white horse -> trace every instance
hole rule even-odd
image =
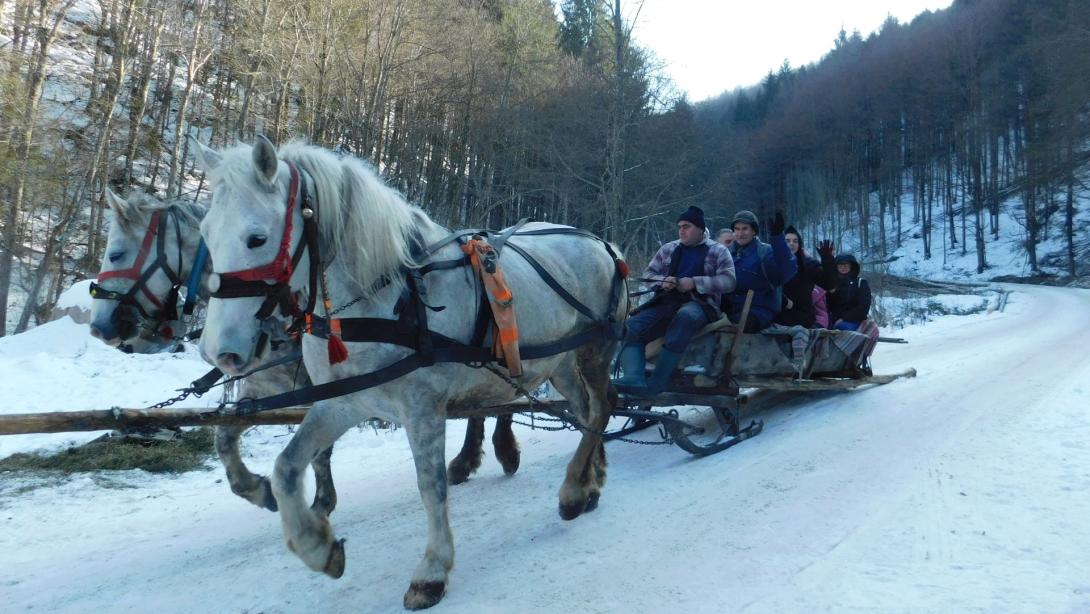
[[[262,137],[254,147],[240,146],[218,152],[196,143],[200,164],[208,172],[214,202],[201,227],[222,285],[231,289],[210,301],[207,324],[199,346],[206,357],[228,373],[243,373],[259,356],[264,318],[275,318],[273,305],[280,300],[281,313],[298,311],[298,305],[284,305],[282,297],[312,283],[310,259],[301,257],[306,215],[311,217],[330,302],[322,316],[341,309],[340,318],[384,318],[394,328],[399,298],[407,296],[406,272],[425,265],[462,259],[464,254],[446,230],[382,182],[376,172],[358,160],[304,144],[289,144],[280,151]],[[515,389],[495,372],[454,362],[440,362],[367,389],[317,402],[275,464],[272,481],[287,546],[312,569],[340,578],[345,562],[343,540],[336,540],[327,516],[305,505],[301,480],[302,468],[348,429],[371,416],[403,424],[412,450],[428,528],[427,546],[403,600],[409,609],[427,608],[442,599],[455,555],[447,509],[447,480],[444,455],[447,410],[505,403],[519,396]],[[521,347],[540,347],[604,324],[622,322],[627,309],[618,261],[603,242],[587,235],[560,234],[553,224],[531,224],[510,238],[500,261],[513,294]],[[610,334],[561,353],[524,360],[520,385],[529,390],[548,380],[567,399],[582,428],[582,436],[558,494],[560,515],[567,520],[595,508],[607,473],[601,433],[611,413],[608,365],[617,341]],[[424,275],[427,326],[431,331],[464,344],[471,341],[479,303],[479,282],[470,268],[439,268]],[[378,370],[414,358],[414,350],[393,343],[348,342],[348,360],[332,365],[333,343],[309,333],[303,339],[304,361],[313,380],[319,384]],[[582,314],[545,283],[527,257],[531,257],[587,310]],[[264,281],[269,298],[257,295]],[[592,323],[586,312],[602,319]]]
[[[149,350],[162,342],[178,338],[185,332],[177,313],[178,286],[190,282],[200,239],[199,225],[208,208],[195,202],[179,200],[164,202],[150,195],[134,192],[125,200],[107,189],[106,196],[111,222],[97,284],[92,289],[91,335],[114,347],[141,337]],[[239,442],[243,427],[216,427],[216,451],[224,465],[231,491],[258,506],[277,511],[267,477],[252,474],[240,457]],[[297,360],[257,372],[243,380],[238,391],[240,397],[263,397],[311,384],[305,373],[300,373]],[[330,447],[317,457],[312,465],[315,473],[316,491],[313,505],[328,514],[336,506],[336,493],[330,472]],[[270,352],[270,361],[290,355],[294,349],[287,344],[283,348]],[[207,295],[206,282],[210,268],[206,264],[198,274],[198,285]]]

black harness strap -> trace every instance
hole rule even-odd
[[[127,291],[123,293],[107,289],[95,282],[90,283],[90,294],[93,298],[117,301],[121,305],[135,309],[144,319],[153,321],[155,325],[154,331],[158,333],[161,326],[166,322],[178,319],[177,305],[180,287],[184,284],[179,273],[170,266],[165,251],[165,241],[166,233],[162,225],[156,229],[156,258],[140,274]],[[171,283],[171,288],[162,304],[151,315],[147,312],[136,297],[139,292],[145,292],[149,298],[156,299],[146,288],[148,282],[159,270],[163,271]],[[175,211],[170,207],[162,212],[174,224],[178,254],[178,271],[183,266],[182,244],[179,220]]]
[[[439,363],[457,363],[475,366],[496,361],[490,349],[483,346],[488,320],[487,297],[483,297],[471,343],[468,345],[428,329],[423,277],[427,272],[458,268],[467,265],[469,258],[458,258],[429,264],[405,272],[410,305],[400,299],[395,307],[399,320],[380,318],[339,318],[342,341],[384,343],[401,346],[415,351],[407,356],[375,371],[264,398],[239,400],[235,405],[235,413],[241,415],[324,400],[369,389],[399,378],[419,368]],[[555,342],[519,349],[522,359],[546,358],[569,351],[599,339],[618,339],[621,327],[614,317],[620,298],[618,289],[623,287],[620,268],[614,272],[609,312],[600,319],[568,292],[533,258],[523,249],[512,243],[510,247],[526,259],[547,284],[575,309],[592,320],[593,326]],[[558,228],[529,231],[527,235],[572,234],[591,238],[602,243],[616,264],[620,260],[610,245],[592,234],[575,229]],[[330,333],[329,319],[311,314],[309,333],[326,339]],[[477,233],[473,231],[462,231],[451,235],[427,249],[426,253],[462,237]],[[375,282],[379,288],[389,284],[390,280],[385,277]],[[505,237],[516,236],[523,233],[507,232]]]

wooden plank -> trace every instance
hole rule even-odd
[[[741,388],[759,388],[784,391],[848,390],[867,385],[881,385],[889,383],[898,379],[916,377],[916,371],[913,367],[902,372],[894,374],[878,375],[860,378],[845,378],[841,379],[823,378],[808,380],[798,380],[786,378],[746,378],[737,380]]]

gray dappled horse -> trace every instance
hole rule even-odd
[[[146,194],[132,192],[126,201],[107,189],[106,195],[111,221],[104,255],[97,283],[92,286],[91,334],[114,348],[139,336],[151,341],[174,339],[185,332],[176,312],[177,288],[188,281],[193,270],[200,238],[198,225],[208,211],[203,205],[183,200],[165,202]],[[244,429],[240,427],[216,427],[216,450],[224,465],[231,491],[256,505],[276,511],[276,503],[267,478],[253,474],[242,461],[239,449],[239,439]],[[304,372],[300,380],[297,360],[255,373],[244,379],[238,391],[240,397],[259,397],[291,390],[295,384],[309,385]],[[313,463],[316,486],[314,505],[330,512],[336,505],[336,495],[330,471],[331,447],[316,457]],[[268,359],[275,360],[289,355],[294,349],[286,346],[272,352]],[[202,287],[207,277],[208,271],[199,271]]]
[[[90,330],[93,336],[115,348],[123,343],[135,345],[136,352],[155,351],[186,332],[176,312],[177,284],[189,282],[200,241],[199,224],[208,210],[204,205],[181,199],[165,202],[145,193],[132,192],[126,200],[107,189],[105,195],[111,222],[95,294],[100,295],[92,303]],[[268,479],[251,472],[241,459],[239,443],[243,427],[216,427],[216,450],[224,465],[231,491],[256,505],[273,511],[277,509]],[[237,396],[256,398],[279,393],[311,383],[304,372],[300,373],[295,361],[257,372],[242,380]],[[480,466],[484,431],[484,418],[472,418],[468,422],[465,445],[449,466],[452,483],[462,483]],[[492,439],[497,457],[506,474],[513,474],[519,466],[519,450],[512,429],[511,416],[498,416]],[[336,495],[330,468],[331,447],[316,458],[313,464],[316,482],[315,505],[330,511],[336,506]],[[293,348],[285,346],[273,352],[269,359],[276,360],[290,354]],[[209,266],[198,273],[201,287],[205,289]],[[142,344],[132,344],[135,339],[143,340]]]
[[[299,312],[298,304],[284,304],[284,293],[297,292],[312,280],[310,258],[302,258],[303,245],[316,244],[325,283],[325,317],[345,306],[340,318],[383,318],[395,326],[394,309],[410,284],[405,277],[415,271],[426,284],[427,325],[431,331],[466,345],[471,340],[479,302],[479,283],[469,267],[437,269],[423,275],[424,262],[463,260],[463,253],[447,231],[381,181],[377,173],[359,160],[295,142],[278,151],[263,137],[252,147],[241,145],[219,152],[195,143],[200,163],[209,175],[213,204],[201,227],[218,275],[200,345],[203,354],[228,374],[244,373],[260,356],[263,321]],[[336,539],[327,515],[305,505],[300,470],[351,427],[373,416],[402,424],[411,447],[428,528],[427,546],[404,597],[404,606],[415,610],[436,604],[444,594],[455,554],[447,511],[447,481],[444,452],[447,410],[503,404],[519,394],[495,372],[455,362],[437,362],[376,386],[316,402],[277,461],[271,478],[287,546],[312,569],[340,578],[346,561],[343,540]],[[588,330],[590,322],[547,284],[526,258],[509,253],[516,246],[534,260],[591,313],[607,315],[612,323],[623,321],[627,302],[615,299],[621,265],[597,238],[559,233],[511,237],[500,260],[514,297],[521,345],[543,346]],[[607,473],[601,433],[610,416],[609,365],[617,340],[604,336],[561,353],[524,361],[520,384],[530,390],[548,380],[568,401],[583,430],[559,493],[559,511],[565,520],[595,508]],[[347,342],[347,360],[335,364],[334,342],[308,333],[303,338],[304,362],[313,381],[322,384],[413,360],[416,351],[390,342]],[[529,224],[519,233],[554,232],[554,224]],[[440,245],[432,254],[419,248]]]

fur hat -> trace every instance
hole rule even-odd
[[[746,210],[742,210],[735,214],[734,218],[732,220],[731,225],[732,229],[736,223],[741,222],[748,224],[753,228],[755,233],[759,233],[759,224],[756,215],[750,211]]]
[[[703,210],[695,206],[690,206],[687,210],[680,215],[676,221],[687,221],[702,229],[706,229],[706,227]]]

